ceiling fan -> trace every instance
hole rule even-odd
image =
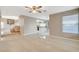
[[[42,9],[41,10],[42,6],[25,6],[25,8],[29,9],[29,13],[35,13],[39,12],[37,13],[42,13],[42,11],[46,12],[45,11],[47,10],[43,10]]]

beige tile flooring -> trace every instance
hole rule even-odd
[[[18,35],[10,35],[6,36],[0,39],[0,52],[70,52],[74,51],[72,52],[79,51],[79,40],[64,39],[62,39],[54,37],[46,37],[46,39],[41,38],[37,35],[24,36]]]

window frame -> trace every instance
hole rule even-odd
[[[67,15],[63,16],[62,19],[62,32],[64,33],[75,34],[79,34],[79,12],[78,14],[76,13],[77,14]],[[63,26],[64,25],[63,22],[64,21],[63,17],[67,16],[65,17],[69,16],[73,16],[74,15],[78,15],[78,20],[77,18],[78,22],[78,33],[72,32],[70,32],[64,31]]]

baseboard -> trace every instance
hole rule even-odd
[[[69,38],[58,36],[53,35],[50,37],[53,37],[63,39],[74,40],[76,39],[73,39]]]
[[[27,33],[29,34],[24,34],[24,36],[35,34],[37,33]]]

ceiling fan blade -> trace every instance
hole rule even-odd
[[[32,10],[32,8],[27,6],[25,6],[26,9],[31,10]]]
[[[25,8],[30,8],[27,6],[25,6]]]
[[[42,11],[38,11],[36,12],[42,13]]]
[[[25,6],[25,8],[32,9],[31,7]]]
[[[32,13],[32,11],[29,11],[29,13]]]
[[[37,9],[42,8],[42,6],[37,6]]]

